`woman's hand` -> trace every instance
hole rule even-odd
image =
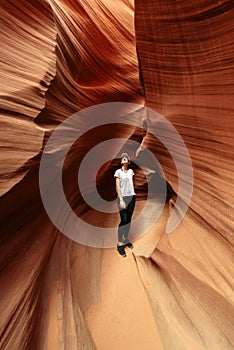
[[[120,206],[122,209],[126,209],[126,205],[123,199],[121,200],[120,201]]]

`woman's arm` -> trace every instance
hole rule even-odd
[[[122,209],[125,209],[126,207],[126,205],[123,199],[120,187],[120,178],[116,177],[116,189],[118,196],[120,200],[120,205]]]

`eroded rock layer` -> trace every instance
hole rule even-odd
[[[0,158],[1,190],[0,210],[1,214],[0,277],[1,290],[0,313],[0,347],[4,349],[120,349],[229,349],[234,347],[233,330],[234,317],[233,302],[233,198],[232,125],[233,101],[232,97],[233,57],[232,12],[230,1],[196,1],[191,4],[185,1],[117,1],[39,0],[31,2],[14,0],[1,2],[1,96],[2,151]],[[137,149],[134,143],[131,149],[134,160],[139,161],[145,158],[144,147],[149,148],[160,164],[168,184],[167,202],[159,218],[144,236],[135,238],[133,251],[127,250],[127,258],[122,259],[113,247],[104,249],[82,245],[64,235],[49,219],[42,202],[39,185],[39,168],[42,152],[49,137],[58,125],[74,113],[87,107],[107,102],[130,102],[139,105],[136,116],[139,120],[138,129],[133,123],[132,106],[127,107],[125,120],[129,125],[114,125],[92,130],[75,143],[65,158],[63,180],[67,200],[76,214],[85,220],[99,227],[118,227],[118,213],[109,216],[91,209],[84,201],[77,185],[77,174],[80,163],[89,150],[108,139],[123,138],[128,142],[135,141],[141,147]],[[167,224],[173,211],[179,186],[177,169],[169,150],[150,133],[150,129],[143,129],[146,124],[165,133],[164,124],[144,113],[144,105],[158,112],[174,126],[183,139],[189,152],[193,167],[193,191],[188,210],[181,224],[170,234],[166,233]],[[108,147],[112,159],[99,169],[97,186],[102,196],[108,200],[116,199],[112,172],[118,165],[118,155],[121,150],[116,143]],[[147,200],[147,184],[143,172],[136,167],[135,185],[138,192],[135,216],[140,213]],[[160,187],[157,163],[144,163],[144,171],[151,175],[156,187]],[[67,215],[61,200],[54,203],[60,222],[66,225]],[[58,162],[66,144],[61,143],[53,153]],[[150,198],[152,205],[143,222],[146,226],[156,204]],[[51,172],[48,178],[48,191],[57,183]],[[168,133],[173,150],[180,154],[181,150]],[[83,129],[88,125],[84,117],[74,129]],[[187,164],[183,164],[182,175],[186,175]]]
[[[201,349],[231,349],[233,345],[232,323],[233,319],[233,211],[233,202],[230,197],[233,192],[232,175],[233,168],[232,151],[233,140],[232,135],[233,117],[231,81],[233,77],[232,54],[232,17],[233,13],[230,1],[218,2],[194,2],[136,1],[135,18],[138,55],[140,63],[142,80],[144,84],[146,105],[159,111],[175,126],[185,142],[192,160],[194,173],[194,187],[192,201],[183,223],[171,235],[164,235],[149,260],[137,255],[137,262],[142,280],[149,298],[152,310],[166,349]],[[177,184],[176,173],[171,171],[173,165],[166,154],[161,150],[162,146],[158,145],[158,156],[166,175],[173,187]],[[151,145],[150,135],[144,144]],[[167,328],[167,337],[162,336]]]

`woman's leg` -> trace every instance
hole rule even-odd
[[[128,219],[127,210],[121,210],[119,211],[121,220],[119,225],[118,228],[118,243],[120,244],[122,243],[123,245],[123,240],[126,233],[126,226],[128,222]]]
[[[131,224],[131,219],[134,211],[135,205],[135,196],[132,196],[132,197],[127,206],[126,211],[127,217],[125,229],[124,234],[124,239],[127,240],[128,238],[129,233]]]

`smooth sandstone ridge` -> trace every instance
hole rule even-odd
[[[1,241],[0,246],[0,348],[6,350],[63,350],[67,349],[128,350],[230,350],[234,349],[233,212],[233,64],[232,1],[224,1],[114,0],[34,0],[2,0],[0,5],[2,20],[0,25],[1,45],[1,97],[0,212]],[[128,102],[151,108],[165,117],[176,129],[183,139],[189,152],[193,168],[193,191],[188,210],[181,224],[170,234],[166,233],[167,223],[174,209],[178,189],[177,168],[169,152],[150,132],[140,130],[131,124],[133,110],[126,111],[128,126],[118,125],[92,130],[73,145],[64,162],[63,182],[67,200],[75,213],[88,222],[100,227],[118,227],[118,213],[108,215],[95,211],[86,205],[77,186],[77,176],[79,165],[87,152],[104,140],[119,138],[136,141],[141,147],[131,149],[137,160],[144,158],[144,147],[150,149],[160,164],[170,189],[165,206],[159,218],[143,237],[134,238],[134,250],[126,249],[127,258],[121,258],[113,246],[105,249],[85,246],[67,237],[51,222],[42,203],[39,186],[39,168],[42,152],[50,135],[68,116],[87,107],[108,102]],[[115,200],[113,172],[119,164],[117,159],[121,150],[113,143],[109,151],[117,156],[98,170],[97,187],[106,200]],[[147,186],[142,170],[136,169],[135,184],[138,191],[135,216],[139,215],[147,200]],[[149,163],[144,168],[159,185],[157,164]],[[60,201],[53,203],[63,225],[66,221],[66,213]],[[154,123],[159,128],[163,126],[143,114],[141,122]],[[57,181],[52,175],[48,179],[48,189]],[[54,152],[58,157],[64,146],[62,142]],[[145,219],[144,225],[153,213],[154,203]],[[75,128],[82,128],[86,126],[86,118]],[[175,142],[174,149],[179,155],[180,149]],[[158,192],[158,205],[161,198]],[[186,163],[183,168],[186,174]]]

